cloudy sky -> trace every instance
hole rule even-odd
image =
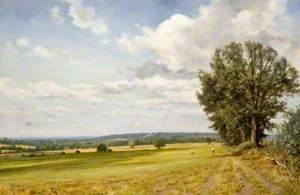
[[[184,131],[209,132],[209,122],[197,102],[195,92],[199,85],[197,81],[197,72],[200,68],[208,70],[209,59],[214,49],[232,41],[256,40],[274,48],[300,70],[300,0],[246,0],[242,1],[232,0],[72,0],[0,0],[0,136],[22,137],[27,136],[86,136],[133,132]],[[300,103],[298,98],[289,100],[290,108]]]

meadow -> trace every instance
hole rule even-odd
[[[155,149],[151,146],[141,146],[131,149],[127,146],[112,148],[114,152],[110,153],[97,153],[92,150],[78,154],[73,153],[59,154],[31,157],[18,156],[12,157],[4,157],[0,159],[0,194],[296,194],[300,192],[298,180],[290,180],[287,172],[276,167],[255,152],[239,157],[230,155],[230,148],[216,143],[216,153],[212,154],[207,143],[202,144],[174,144],[160,150]]]

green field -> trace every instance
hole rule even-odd
[[[175,144],[161,150],[155,150],[150,146],[144,146],[137,150],[128,150],[128,147],[124,147],[124,151],[119,146],[118,151],[111,153],[98,153],[92,152],[76,154],[72,153],[61,155],[58,154],[54,155],[34,157],[23,157],[19,156],[0,159],[0,194],[234,194],[238,193],[247,194],[296,194],[299,189],[297,182],[291,182],[286,175],[284,171],[279,170],[275,167],[259,158],[248,160],[244,158],[230,156],[228,148],[221,145],[216,145],[216,155],[212,154],[208,144],[187,144],[181,145]]]

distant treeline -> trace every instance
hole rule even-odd
[[[168,143],[192,143],[215,142],[219,142],[219,138],[217,134],[213,133],[138,133],[134,134],[125,134],[113,135],[98,137],[87,137],[65,138],[30,138],[18,139],[4,138],[0,138],[0,143],[10,145],[0,148],[0,150],[14,150],[17,152],[31,152],[38,151],[57,150],[61,150],[69,148],[71,149],[86,148],[96,148],[100,143],[104,143],[108,146],[124,146],[129,145],[129,141],[134,141],[135,145],[147,145],[152,144],[153,139],[159,137],[163,138]],[[35,146],[32,148],[18,147],[15,145],[24,145]]]

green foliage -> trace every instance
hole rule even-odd
[[[243,154],[245,151],[250,149],[254,147],[253,143],[252,143],[249,141],[242,143],[237,146],[232,152],[233,155],[238,155],[236,156]]]
[[[290,111],[287,115],[286,121],[283,124],[281,130],[280,142],[284,147],[287,152],[290,156],[296,156],[300,157],[300,109],[299,106],[296,110],[292,111]]]
[[[8,150],[14,153],[31,152],[50,151],[59,150],[63,150],[67,148],[72,149],[97,148],[99,143],[103,143],[109,146],[128,146],[130,140],[134,140],[135,144],[134,145],[152,145],[152,139],[158,136],[165,138],[167,143],[200,143],[207,142],[207,138],[209,138],[214,142],[220,142],[218,134],[214,133],[190,133],[182,132],[172,133],[161,132],[159,133],[146,133],[124,134],[116,134],[107,136],[95,137],[87,137],[65,138],[38,138],[24,139],[0,138],[0,144],[4,144],[8,146],[2,146],[0,149],[7,152]],[[25,145],[32,146],[27,148],[23,147],[19,147],[18,145]]]
[[[136,142],[134,141],[136,140],[130,140],[128,143],[128,145],[131,147],[129,148],[134,148]]]
[[[264,130],[271,130],[274,125],[271,120],[279,112],[284,111],[286,103],[283,97],[290,96],[299,91],[298,74],[296,69],[290,65],[285,58],[279,58],[276,51],[269,47],[265,47],[261,44],[256,42],[248,41],[244,45],[233,42],[221,49],[217,48],[211,61],[211,72],[199,71],[199,79],[201,83],[201,91],[197,93],[199,102],[203,107],[212,122],[212,127],[219,132],[221,138],[227,143],[231,145],[236,145],[249,140],[257,147],[264,136]]]
[[[271,143],[266,149],[266,153],[274,159],[281,163],[294,173],[300,170],[300,106],[296,109],[288,112],[287,111],[285,120],[279,129],[279,132],[273,138]]]
[[[166,146],[166,140],[160,137],[156,137],[158,138],[154,138],[152,142],[152,143],[154,146],[155,147],[158,149],[162,149],[161,148]]]
[[[108,151],[108,147],[103,143],[100,143],[97,147],[97,152],[107,152]]]

